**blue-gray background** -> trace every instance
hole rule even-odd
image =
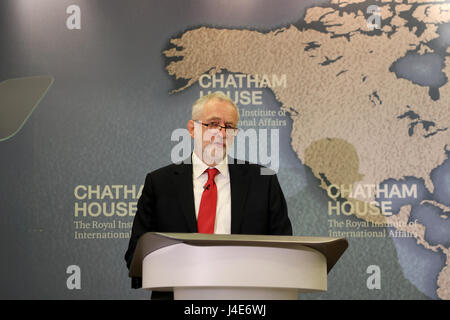
[[[180,85],[164,70],[167,62],[162,53],[169,45],[169,40],[186,30],[203,25],[264,31],[300,22],[309,6],[327,4],[327,1],[271,0],[122,1],[116,0],[63,1],[59,0],[3,0],[0,5],[0,82],[8,79],[39,75],[52,75],[55,80],[47,94],[18,133],[0,144],[0,240],[2,260],[0,274],[0,299],[148,299],[147,291],[131,289],[123,256],[129,240],[74,240],[74,188],[78,185],[142,185],[147,172],[169,164],[171,151],[175,144],[170,138],[174,128],[184,128],[190,116],[191,104],[198,98],[201,88],[197,84],[177,94],[168,94]],[[382,238],[350,238],[348,250],[330,274],[327,293],[302,295],[305,299],[421,299],[436,298],[436,278],[445,263],[445,255],[420,248],[413,238],[398,239]],[[291,120],[286,116],[287,126],[280,128],[280,150],[281,162],[278,176],[286,197],[295,235],[328,236],[328,197],[308,167],[304,167],[290,147]],[[450,164],[448,160],[431,174],[436,194],[426,193],[422,181],[412,178],[408,182],[419,184],[419,199],[409,200],[414,205],[412,214],[429,228],[439,225],[432,217],[443,213],[418,204],[424,199],[435,199],[448,205],[450,190]],[[417,74],[407,68],[411,65],[401,60],[395,67],[403,77],[417,77],[423,85],[439,85],[441,80],[428,73]],[[81,7],[81,30],[69,30],[66,26],[66,8],[73,3]],[[78,265],[81,269],[81,290],[69,290],[66,285],[68,265]],[[381,272],[381,290],[369,290],[365,282],[370,275],[365,272],[369,265],[379,265]],[[426,238],[432,242],[449,243],[448,223]],[[265,109],[279,110],[280,105],[269,90],[264,89],[263,98]],[[435,45],[445,48],[450,39],[447,25],[440,28],[442,40]],[[414,62],[428,66],[432,70],[440,56],[436,55]]]

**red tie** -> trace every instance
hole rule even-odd
[[[214,181],[215,176],[220,172],[215,168],[211,169],[205,169],[208,174],[208,180],[204,187],[204,189],[201,200],[197,222],[198,228],[198,233],[206,233],[213,234],[214,232],[215,221],[217,201],[217,187]]]

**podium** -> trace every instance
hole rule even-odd
[[[154,233],[150,232],[140,236],[129,271],[129,277],[142,277],[142,288],[159,291],[174,291],[174,300],[296,300],[300,292],[319,292],[327,290],[327,275],[348,246],[347,240],[342,238],[283,236],[199,234],[191,233]]]

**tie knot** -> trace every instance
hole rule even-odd
[[[219,173],[218,169],[214,168],[210,169],[206,169],[206,171],[208,175],[208,180],[214,180],[215,176]]]

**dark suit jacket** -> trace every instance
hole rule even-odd
[[[192,173],[192,164],[180,163],[182,164],[172,164],[147,174],[142,194],[137,204],[137,211],[134,219],[131,236],[125,258],[129,269],[137,242],[140,236],[147,232],[197,233],[197,226],[194,199]],[[228,163],[231,191],[231,234],[291,235],[293,230],[288,216],[286,202],[276,175],[261,175],[262,166],[248,163],[240,164],[232,163],[236,160],[230,159]]]

